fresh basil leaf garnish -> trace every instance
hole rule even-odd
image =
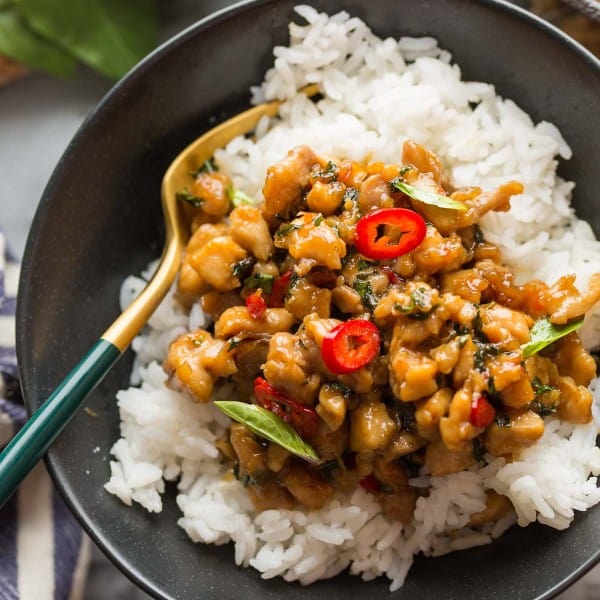
[[[236,401],[214,401],[215,406],[232,419],[244,425],[255,434],[277,444],[297,456],[314,464],[319,463],[320,460],[314,449],[303,440],[294,428],[273,413],[257,405]]]
[[[390,183],[395,190],[402,192],[412,198],[422,203],[442,208],[463,211],[465,211],[469,208],[463,203],[445,196],[407,184],[399,178],[395,178]]]
[[[583,323],[583,317],[573,322],[562,325],[553,325],[547,317],[536,321],[530,332],[530,341],[525,344],[521,345],[523,357],[527,358],[535,354],[559,339],[580,328]]]

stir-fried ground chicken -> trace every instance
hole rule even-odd
[[[232,382],[239,400],[260,404],[291,424],[320,457],[318,464],[306,462],[279,445],[257,436],[242,424],[234,423],[219,446],[238,477],[246,484],[257,510],[294,507],[319,508],[338,490],[351,490],[358,484],[377,496],[384,512],[404,522],[410,521],[418,495],[407,479],[424,464],[435,477],[463,470],[477,463],[484,451],[510,457],[536,442],[544,433],[544,417],[553,414],[572,423],[590,422],[592,399],[587,387],[597,368],[575,332],[557,335],[544,348],[526,350],[536,324],[543,320],[555,332],[583,316],[600,297],[600,273],[593,277],[588,290],[578,291],[571,276],[562,277],[552,286],[536,280],[519,286],[495,246],[485,241],[477,223],[486,212],[509,210],[511,197],[523,192],[519,182],[507,182],[494,191],[450,189],[437,156],[410,140],[405,145],[401,165],[361,164],[319,156],[306,146],[297,147],[267,172],[263,204],[230,206],[232,182],[221,172],[200,172],[193,184],[192,233],[181,267],[177,293],[186,306],[198,301],[215,323],[212,328],[183,335],[172,343],[164,366],[170,385],[199,402],[209,402],[214,386],[225,380]],[[358,253],[357,223],[371,215],[403,213],[408,229],[394,220],[377,225],[373,235],[382,238],[384,259]],[[473,526],[497,519],[511,508],[506,499],[490,492],[486,510],[471,517]],[[460,209],[445,207],[399,190],[398,182],[460,204]],[[416,246],[394,254],[413,225],[426,228]],[[357,333],[342,337],[349,326]]]

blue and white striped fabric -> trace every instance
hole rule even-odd
[[[42,464],[39,464],[24,482],[17,493],[0,511],[0,600],[76,600],[81,598],[88,560],[89,542],[55,490]],[[20,393],[15,350],[14,318],[19,265],[6,252],[4,235],[0,234],[0,449],[8,442],[13,434],[27,420]]]

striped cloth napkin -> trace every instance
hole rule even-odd
[[[18,491],[0,511],[0,600],[76,600],[81,597],[88,563],[89,541],[57,493],[43,465],[39,464],[23,483]],[[5,237],[0,233],[0,449],[6,444],[26,419],[19,386],[15,349],[15,323],[14,319],[19,268],[18,263],[6,252]]]

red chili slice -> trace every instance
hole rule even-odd
[[[258,290],[251,294],[246,298],[245,303],[249,313],[252,318],[257,320],[261,318],[265,313],[267,306],[266,302],[262,295],[262,290]]]
[[[360,486],[368,492],[374,494],[380,491],[380,485],[378,480],[372,475],[368,475],[359,482]]]
[[[404,255],[416,248],[423,240],[426,234],[426,224],[423,218],[416,212],[406,208],[390,208],[388,209],[377,209],[362,217],[356,225],[355,244],[361,254],[368,258],[375,259],[391,259]],[[381,234],[379,228],[388,226],[399,230],[399,236],[396,242],[386,233]]]
[[[272,412],[294,427],[302,437],[309,437],[315,434],[318,428],[319,419],[315,411],[312,407],[301,404],[289,398],[273,386],[262,377],[256,377],[254,384],[254,393],[257,401],[260,406]]]
[[[293,270],[289,270],[274,280],[271,292],[268,298],[268,302],[269,306],[279,308],[284,306],[285,297],[288,291],[290,282],[293,274]]]
[[[487,428],[494,420],[496,415],[496,411],[493,405],[482,395],[474,395],[471,406],[470,422],[476,427]]]
[[[379,330],[372,322],[360,319],[356,319],[341,323],[332,329],[323,339],[321,350],[321,354],[326,367],[335,374],[344,374],[353,372],[366,365],[378,355],[381,339]]]

